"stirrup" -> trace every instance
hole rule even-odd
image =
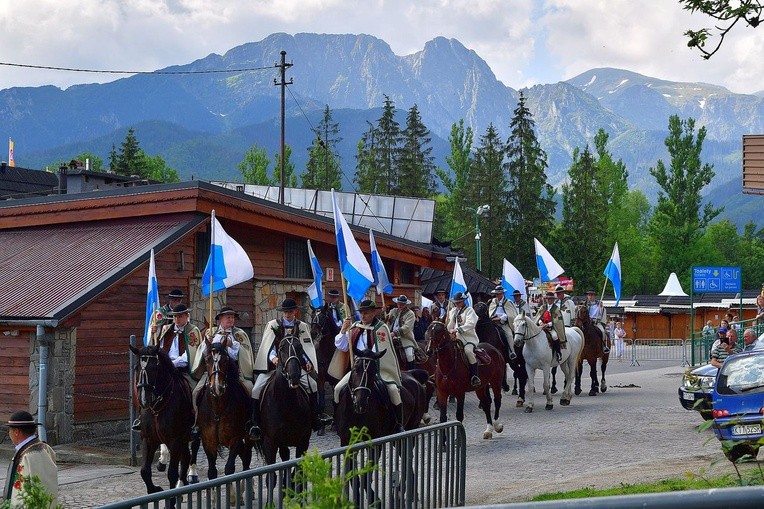
[[[323,426],[331,426],[334,422],[332,417],[326,414],[323,413],[318,416],[319,423],[320,421]]]
[[[509,355],[509,360],[513,360],[517,359],[517,356],[515,352],[510,352]]]
[[[479,377],[477,375],[473,375],[471,378],[470,382],[472,387],[478,387],[481,385],[481,381]]]
[[[131,429],[134,431],[140,431],[141,421],[141,419],[140,418],[136,418],[133,422],[131,426]]]
[[[609,354],[610,352],[610,348],[605,345],[603,345],[603,354]]]

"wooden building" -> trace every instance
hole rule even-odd
[[[214,310],[225,303],[243,314],[238,325],[247,330],[256,346],[264,323],[277,316],[276,306],[286,297],[294,297],[301,306],[302,319],[309,319],[306,287],[312,282],[305,239],[309,239],[324,270],[325,290],[341,287],[332,219],[260,199],[202,182],[194,181],[0,202],[0,357],[6,370],[0,393],[0,421],[19,408],[43,413],[49,443],[64,443],[84,437],[106,435],[127,427],[129,382],[128,345],[130,335],[143,336],[149,252],[154,248],[161,303],[171,289],[180,288],[186,295],[185,303],[192,309],[191,320],[203,329],[209,303],[201,295],[201,277],[208,255],[210,214],[213,209],[227,233],[245,248],[254,266],[255,278],[215,295]],[[375,241],[396,293],[419,298],[422,267],[450,270],[452,264],[446,260],[448,250],[375,232]],[[351,226],[362,250],[369,254],[368,230]],[[42,385],[38,378],[46,367]]]

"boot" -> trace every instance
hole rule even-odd
[[[140,432],[141,421],[140,416],[133,421],[131,428],[133,431]]]
[[[605,339],[603,339],[602,344],[602,348],[603,354],[607,355],[608,354],[610,353],[610,350],[608,346],[607,345],[607,340]]]
[[[561,349],[561,343],[559,339],[555,339],[552,343],[552,347],[558,363],[561,362],[562,358]]]
[[[396,423],[395,433],[401,433],[405,431],[403,425],[402,408],[402,404],[398,404],[400,405],[393,406],[393,413]]]
[[[407,361],[407,370],[411,370],[416,369],[416,366],[415,361]]]
[[[262,433],[259,427],[259,423],[260,403],[259,399],[253,399],[251,412],[250,427],[248,431],[249,437],[251,441],[259,441],[262,437]]]
[[[310,393],[309,396],[310,402],[310,406],[312,418],[312,427],[313,431],[317,431],[323,428],[324,426],[332,424],[333,420],[332,418],[324,414],[319,414],[318,405],[318,393]]]
[[[477,363],[469,364],[469,369],[471,377],[470,379],[470,383],[472,387],[478,387],[481,385],[481,381],[478,375],[478,367]]]

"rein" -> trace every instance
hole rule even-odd
[[[169,397],[173,395],[175,382],[174,378],[170,376],[170,383],[165,387],[161,393],[157,395],[155,393],[156,387],[149,383],[146,368],[150,360],[154,359],[159,366],[159,359],[158,355],[144,355],[140,357],[140,367],[139,380],[135,387],[139,390],[149,388],[151,393],[155,395],[153,399],[152,403],[147,406],[140,402],[140,407],[151,411],[155,418],[167,404]],[[166,393],[169,389],[169,394]]]
[[[279,369],[283,377],[289,380],[289,374],[287,370],[288,363],[293,359],[300,363],[301,359],[297,354],[296,347],[294,346],[295,340],[299,341],[299,338],[292,336],[286,336],[279,341],[284,342],[288,345],[288,355],[285,361],[282,358],[281,347],[278,351],[279,365]]]
[[[362,365],[363,370],[359,384],[357,387],[353,387],[352,380],[352,376],[348,384],[352,396],[356,394],[354,392],[364,390],[371,394],[372,390],[369,386],[369,376],[368,371],[374,359],[362,358],[363,357],[356,359],[356,362],[363,362],[363,367]]]

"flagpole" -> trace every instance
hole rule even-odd
[[[346,318],[352,316],[351,311],[348,304],[348,300],[346,284],[342,270],[340,270],[341,282],[343,294],[343,302],[345,313]],[[353,320],[350,321],[353,322]]]
[[[598,319],[601,319],[603,315],[604,307],[603,301],[604,299],[604,295],[606,288],[608,279],[606,275],[605,279],[601,296],[600,301],[600,307]]]
[[[214,265],[215,261],[215,257],[213,251],[215,243],[215,230],[214,226],[215,218],[215,210],[213,209],[211,213],[210,229],[211,229],[210,255],[211,265],[210,278],[209,309],[209,327],[211,331],[213,328],[213,299],[214,277],[215,269]]]

